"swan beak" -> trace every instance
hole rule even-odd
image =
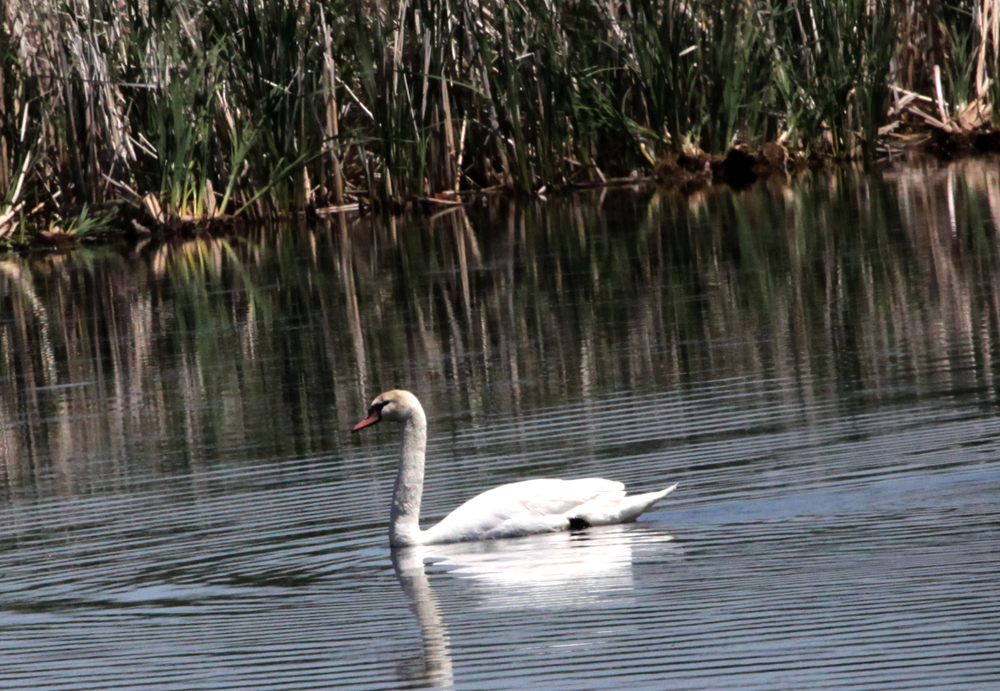
[[[381,420],[381,410],[372,410],[367,417],[358,423],[352,428],[352,432],[357,432],[369,426],[379,423]]]

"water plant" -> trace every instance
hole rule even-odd
[[[113,207],[109,209],[93,213],[88,204],[84,204],[78,214],[61,219],[59,225],[55,227],[62,233],[75,239],[81,239],[108,230],[117,212]]]
[[[629,174],[647,164],[640,151],[643,141],[662,152],[697,148],[712,154],[778,140],[803,150],[870,158],[877,153],[879,127],[885,124],[890,85],[923,93],[933,88],[935,67],[952,102],[999,98],[995,13],[970,0],[949,4],[931,0],[933,22],[918,11],[916,0],[637,0],[612,5],[598,0],[233,0],[156,2],[137,0],[9,0],[0,17],[0,236],[23,222],[42,228],[52,214],[122,199],[145,206],[161,222],[226,214],[270,216],[359,199],[377,205],[498,185],[523,192]]]

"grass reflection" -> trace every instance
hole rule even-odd
[[[452,210],[432,218],[331,220],[328,225],[258,229],[236,238],[202,238],[127,252],[110,250],[0,260],[0,451],[8,495],[40,489],[71,494],[107,490],[136,480],[135,458],[148,478],[262,460],[336,453],[371,394],[401,384],[420,392],[437,416],[466,415],[475,426],[488,414],[523,415],[568,400],[582,402],[611,392],[681,390],[713,380],[740,379],[748,389],[803,403],[835,395],[848,406],[958,387],[981,389],[985,400],[993,400],[1000,300],[996,276],[1000,177],[996,165],[972,161],[940,169],[898,169],[870,175],[848,170],[739,192],[713,188],[689,197],[664,193],[602,190],[590,196]]]

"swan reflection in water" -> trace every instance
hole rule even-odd
[[[495,610],[565,610],[589,606],[610,594],[620,597],[632,597],[634,563],[675,558],[682,554],[670,535],[641,525],[630,524],[600,527],[581,532],[560,532],[513,539],[409,547],[392,550],[392,559],[397,577],[421,628],[424,663],[406,667],[407,682],[433,688],[446,688],[454,684],[450,640],[428,572],[458,578],[457,587],[472,586],[476,608]]]

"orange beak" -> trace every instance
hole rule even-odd
[[[372,410],[367,417],[358,423],[352,428],[352,432],[357,432],[365,428],[378,423],[381,421],[381,410]]]

